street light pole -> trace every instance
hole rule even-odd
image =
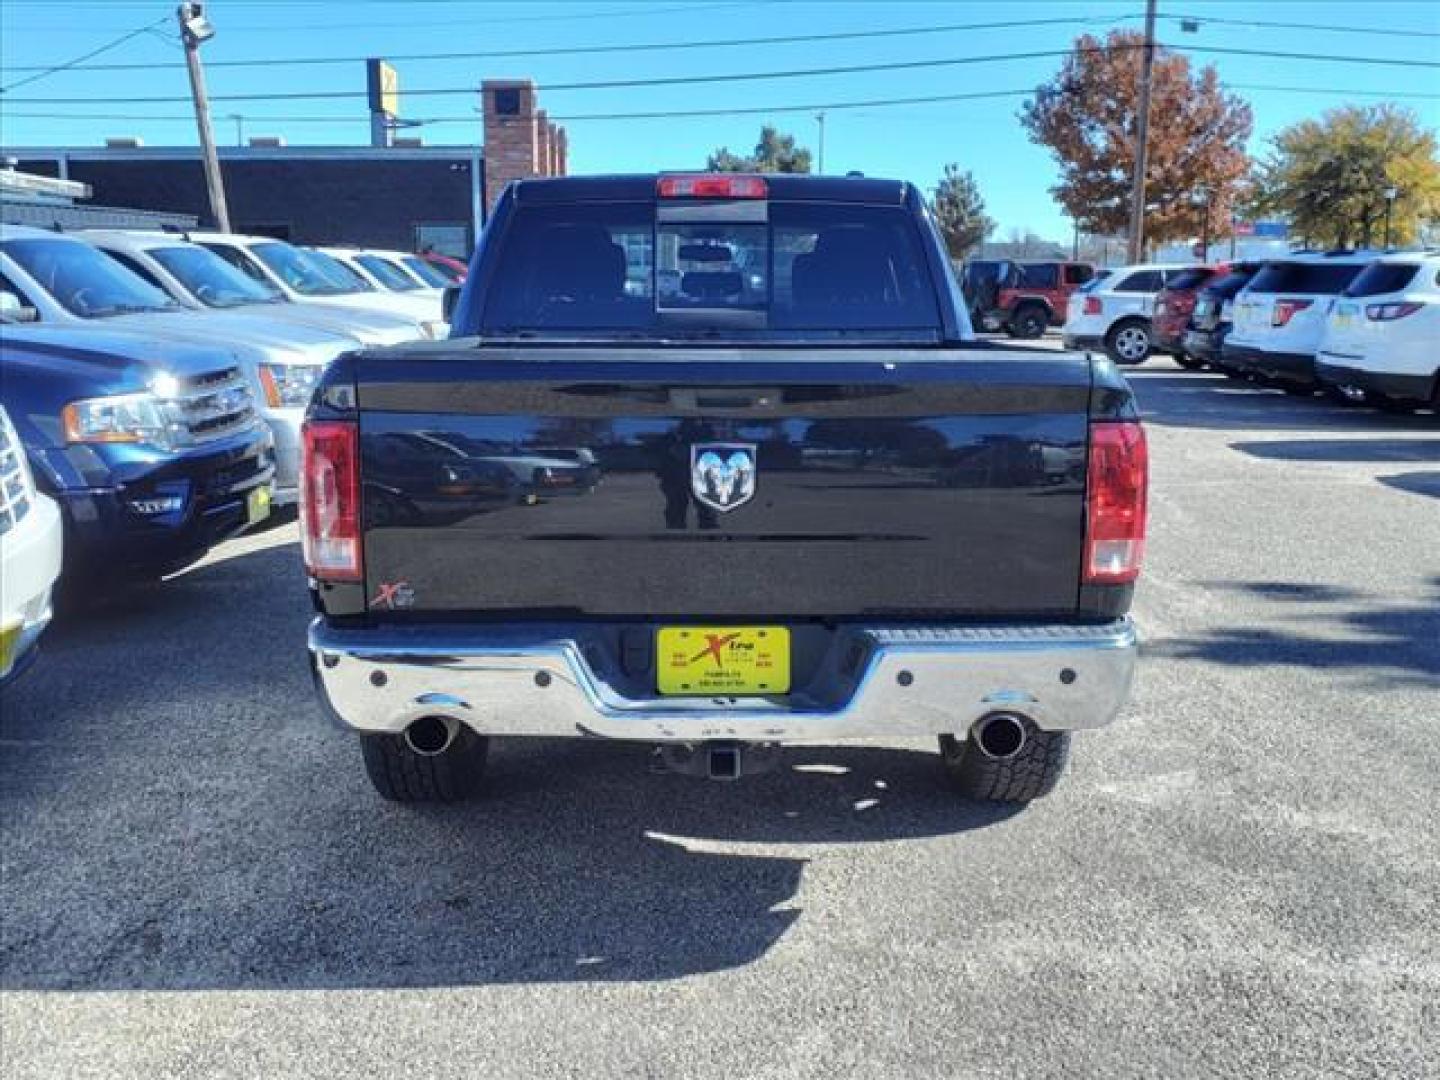
[[[243,131],[244,117],[242,114],[229,114],[228,118],[234,122],[236,127],[236,146],[243,146],[244,142],[244,135]]]
[[[203,70],[199,57],[199,45],[214,36],[215,31],[203,14],[203,4],[196,2],[181,3],[177,9],[177,16],[186,57],[212,215],[220,232],[230,232],[229,217],[211,121]]]
[[[1398,188],[1392,185],[1385,188],[1384,195],[1386,201],[1385,222],[1384,232],[1385,236],[1384,246],[1386,250],[1390,249],[1392,241],[1392,214],[1394,203],[1399,194]]]
[[[1140,262],[1144,256],[1144,219],[1149,120],[1153,63],[1155,44],[1156,0],[1147,0],[1146,15],[1139,94],[1134,171],[1132,181],[1128,258],[1132,264]]]
[[[825,125],[826,113],[822,111],[816,114],[816,119],[819,127],[818,150],[818,174],[824,175],[825,169]]]

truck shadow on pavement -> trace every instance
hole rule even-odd
[[[1146,653],[1178,659],[1209,661],[1237,667],[1291,666],[1317,669],[1329,675],[1347,670],[1367,675],[1377,689],[1412,686],[1440,689],[1440,576],[1429,581],[1430,596],[1397,603],[1347,589],[1287,582],[1206,582],[1204,589],[1220,592],[1241,592],[1291,606],[1280,626],[1235,626],[1198,638],[1175,638],[1146,643]]]
[[[270,547],[238,554],[57,627],[38,666],[0,701],[0,823],[6,871],[0,884],[0,972],[9,990],[130,990],[399,987],[571,981],[660,980],[732,969],[758,960],[803,917],[802,876],[808,861],[835,845],[946,837],[1002,822],[1014,809],[965,802],[946,789],[935,752],[867,747],[792,749],[780,771],[727,785],[649,772],[645,746],[538,740],[497,742],[486,796],[467,805],[415,808],[384,803],[367,786],[354,738],[328,727],[314,702],[302,649],[308,610],[295,545],[277,531]],[[954,844],[935,847],[935,857],[955,858]]]

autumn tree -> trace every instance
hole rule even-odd
[[[1424,223],[1440,215],[1440,165],[1434,133],[1424,130],[1414,112],[1392,104],[1345,106],[1328,111],[1319,120],[1305,120],[1284,129],[1271,140],[1272,152],[1255,170],[1256,207],[1263,213],[1282,215],[1290,221],[1292,234],[1322,246],[1368,246],[1383,242],[1388,193],[1393,193],[1391,240],[1398,245],[1415,241]]]
[[[794,135],[780,133],[773,125],[762,126],[759,139],[752,153],[747,156],[736,155],[723,146],[710,155],[707,162],[707,170],[713,172],[745,172],[810,173],[812,157],[809,149],[797,147]]]
[[[985,214],[985,205],[971,172],[961,172],[955,163],[945,165],[943,177],[935,192],[934,205],[935,217],[950,256],[955,259],[964,259],[988,237],[995,227],[994,221]]]
[[[1114,235],[1128,232],[1132,181],[1137,143],[1139,78],[1144,36],[1134,31],[1112,31],[1104,41],[1083,34],[1053,80],[1037,89],[1035,97],[1024,105],[1019,117],[1031,140],[1050,149],[1060,165],[1061,181],[1049,190],[1085,231]],[[1153,66],[1146,180],[1145,237],[1152,242],[1174,241],[1207,232],[1212,236],[1227,235],[1237,197],[1243,189],[1250,166],[1244,147],[1254,125],[1251,110],[1241,99],[1221,89],[1214,67],[1193,74],[1188,57],[1157,46]]]

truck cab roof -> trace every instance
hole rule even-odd
[[[664,177],[719,176],[731,177],[756,177],[764,182],[766,198],[779,201],[828,201],[899,206],[909,198],[919,198],[919,191],[912,185],[902,181],[865,177],[818,176],[810,174],[722,174],[669,172],[653,174],[620,174],[597,176],[574,176],[518,180],[511,185],[515,198],[522,203],[533,204],[610,200],[646,200],[658,198],[658,182]]]

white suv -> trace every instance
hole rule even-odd
[[[62,524],[56,504],[36,490],[23,447],[4,410],[0,406],[0,687],[17,677],[33,655],[32,651],[51,616],[51,595],[62,563]]]
[[[1315,368],[1318,381],[1353,399],[1363,398],[1383,407],[1400,409],[1429,405],[1440,410],[1440,254],[1410,253],[1383,257],[1362,271],[1335,302],[1329,314]]]
[[[1142,364],[1150,353],[1153,343],[1152,319],[1156,297],[1169,279],[1192,267],[1181,264],[1146,264],[1117,268],[1101,279],[1071,295],[1062,332],[1064,348],[1077,350],[1103,349],[1115,364]]]
[[[1375,253],[1351,252],[1320,255],[1298,255],[1267,262],[1234,299],[1232,307],[1232,329],[1222,347],[1222,362],[1227,369],[1278,385],[1290,393],[1309,394],[1316,388],[1316,359],[1329,310],[1335,298],[1377,257]]]

